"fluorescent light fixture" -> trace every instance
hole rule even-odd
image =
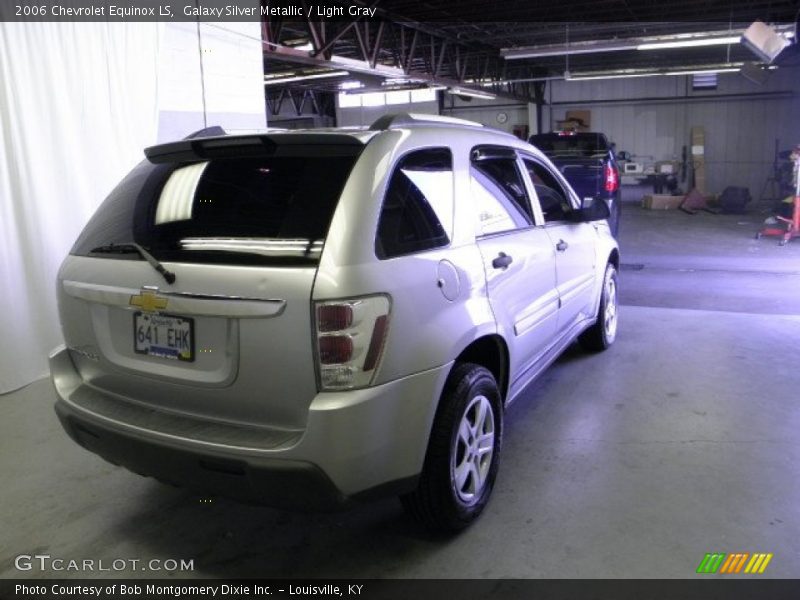
[[[633,72],[631,73],[617,73],[595,74],[587,73],[583,74],[579,73],[575,73],[564,77],[566,81],[582,81],[591,80],[614,79],[632,78],[641,77],[648,77],[664,74],[659,72]]]
[[[669,35],[632,38],[613,40],[594,40],[573,42],[566,44],[555,44],[525,47],[521,48],[503,48],[500,52],[505,59],[509,60],[571,55],[634,50],[653,50],[738,44],[745,33],[744,29],[739,28],[726,31],[720,31],[701,33],[681,33]],[[793,33],[780,25],[777,29],[785,37]]]
[[[621,70],[601,72],[592,72],[565,74],[566,81],[577,81],[611,79],[620,79],[641,77],[664,76],[671,76],[705,74],[738,72],[745,63],[724,63],[724,64],[701,66],[700,65],[681,67],[676,67],[668,69],[630,70]]]
[[[696,70],[676,71],[672,71],[664,73],[664,75],[673,76],[685,75],[706,74],[715,74],[720,73],[739,72],[741,69],[741,67],[731,67],[733,68],[702,69]]]
[[[287,77],[271,77],[265,78],[264,85],[275,85],[301,81],[337,77],[348,76],[350,72],[341,70],[343,71],[331,71],[320,73],[316,73],[305,75],[299,75]]]
[[[610,42],[602,41],[577,42],[569,44],[557,44],[517,48],[501,49],[501,55],[507,60],[547,57],[568,55],[587,54],[631,50],[635,50],[642,40],[633,39]]]
[[[352,68],[353,71],[358,72],[372,76],[378,76],[386,78],[395,77],[406,77],[406,74],[402,68],[378,64],[374,67],[367,61],[350,58],[333,54],[331,58],[331,62],[336,64],[334,66],[345,69]]]
[[[264,80],[270,80],[280,78],[292,77],[297,76],[297,72],[294,70],[289,70],[291,71],[275,72],[269,73],[264,75]]]
[[[454,95],[457,95],[482,99],[492,100],[496,98],[497,95],[486,92],[461,88],[453,87],[447,88],[447,93]]]
[[[350,80],[352,81],[345,81],[339,84],[339,88],[343,90],[353,90],[362,88],[364,85],[361,81],[356,81]]]
[[[740,36],[735,36],[720,37],[704,38],[693,38],[677,40],[668,40],[645,43],[636,46],[636,50],[651,50],[708,46],[738,44],[740,41]]]

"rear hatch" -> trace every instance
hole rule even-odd
[[[605,190],[605,168],[610,158],[610,150],[606,137],[599,133],[580,133],[571,131],[535,135],[530,138],[530,142],[546,154],[571,185],[580,198],[601,196]]]
[[[149,160],[140,164],[111,194],[81,234],[59,273],[59,306],[65,340],[83,381],[116,401],[207,420],[297,430],[305,425],[308,407],[317,391],[310,302],[316,271],[330,222],[350,171],[363,148],[363,142],[353,136],[334,134],[276,135],[195,139],[148,149]]]

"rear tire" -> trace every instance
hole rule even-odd
[[[465,363],[456,365],[446,383],[434,423],[420,480],[416,491],[401,497],[402,505],[409,514],[430,530],[453,533],[462,530],[479,517],[489,500],[497,473],[503,429],[502,404],[497,384],[491,372],[479,365]]]
[[[594,352],[603,351],[613,344],[616,338],[618,315],[618,280],[617,271],[614,265],[610,263],[606,267],[596,323],[579,336],[579,342],[585,349]]]

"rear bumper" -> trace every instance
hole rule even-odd
[[[309,510],[327,510],[359,501],[413,490],[421,469],[436,408],[450,365],[363,390],[318,394],[310,406],[306,429],[284,437],[284,442],[272,448],[238,445],[231,441],[231,424],[218,424],[224,435],[213,436],[214,423],[198,421],[197,435],[175,435],[175,416],[141,408],[123,398],[106,394],[82,381],[66,349],[61,348],[50,357],[51,373],[57,396],[55,410],[66,432],[81,446],[113,463],[140,474],[203,492],[276,507]],[[124,404],[124,410],[112,411],[97,408]],[[120,418],[135,416],[137,411],[146,411],[146,419]],[[253,441],[253,427],[241,439]],[[102,402],[89,402],[85,399],[102,397]],[[276,435],[265,428],[265,438]]]
[[[62,425],[72,439],[85,448],[114,464],[122,466],[141,475],[154,477],[163,482],[192,488],[204,493],[231,497],[247,502],[266,503],[277,507],[313,510],[323,510],[345,504],[347,500],[328,477],[318,468],[309,462],[279,460],[253,456],[247,458],[223,456],[218,452],[211,452],[188,448],[154,439],[145,440],[105,426],[73,410],[67,402],[59,400],[54,407]]]

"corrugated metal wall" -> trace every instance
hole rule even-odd
[[[709,193],[719,193],[728,185],[746,186],[757,200],[772,169],[776,139],[780,140],[780,149],[787,149],[800,142],[800,68],[782,68],[773,73],[764,85],[757,85],[736,74],[719,74],[718,89],[711,91],[691,91],[691,77],[680,76],[588,81],[555,81],[549,86],[548,97],[551,107],[544,119],[553,126],[570,109],[591,109],[591,130],[605,132],[617,145],[617,149],[631,152],[636,160],[647,164],[658,160],[679,159],[683,145],[689,146],[690,127],[701,126],[706,129],[706,165]]]
[[[476,122],[509,133],[513,133],[515,128],[527,126],[530,133],[528,104],[513,101],[505,98],[497,98],[493,100],[486,100],[477,98],[465,99],[447,94],[444,97],[444,107],[443,114],[454,117]]]

